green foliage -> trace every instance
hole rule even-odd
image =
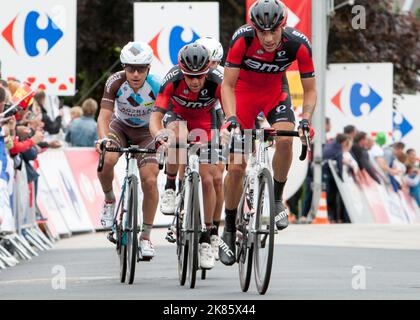
[[[397,14],[392,11],[392,1],[388,0],[379,1],[359,0],[358,4],[364,6],[366,10],[366,30],[356,30],[352,28],[352,20],[354,16],[351,11],[351,6],[339,9],[331,20],[328,51],[328,63],[337,63],[352,62],[356,63],[367,62],[392,62],[394,66],[394,92],[398,94],[407,93],[420,90],[420,85],[418,80],[420,67],[420,21],[413,16]]]

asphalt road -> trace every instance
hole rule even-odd
[[[135,284],[130,285],[118,283],[119,263],[114,249],[102,233],[77,236],[59,241],[52,250],[40,253],[39,257],[21,263],[15,267],[0,271],[0,299],[173,299],[177,300],[202,299],[208,300],[217,299],[254,299],[293,299],[420,299],[420,226],[340,225],[327,225],[325,226],[291,226],[277,236],[271,282],[267,294],[263,296],[258,295],[253,280],[248,293],[242,293],[239,284],[237,265],[227,267],[219,263],[208,274],[206,280],[198,280],[195,290],[179,286],[176,265],[175,246],[164,242],[164,229],[154,230],[153,237],[157,251],[157,255],[152,262],[142,262],[137,265]]]

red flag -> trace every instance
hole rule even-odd
[[[17,89],[14,94],[11,100],[12,100],[13,105],[18,106],[19,106],[24,109],[25,109],[29,108],[27,107],[32,104],[34,95],[35,95],[35,91],[32,90],[29,83],[25,82],[23,82]]]

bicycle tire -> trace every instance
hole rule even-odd
[[[184,209],[184,198],[185,193],[183,190],[183,194],[181,197],[181,202],[179,207],[176,213],[176,240],[177,248],[178,270],[178,274],[180,285],[184,286],[186,281],[188,262],[188,242],[186,238],[186,233],[182,230],[183,218],[185,218],[181,213]]]
[[[127,265],[127,248],[125,244],[123,244],[123,234],[120,225],[117,225],[117,252],[119,257],[120,263],[120,283],[124,283],[126,279]]]
[[[243,191],[238,208],[237,219],[236,223],[237,229],[240,234],[240,237],[237,237],[236,247],[237,251],[237,257],[239,276],[241,289],[243,292],[247,292],[249,288],[251,277],[252,270],[253,252],[253,248],[252,243],[249,247],[248,242],[249,236],[248,223],[244,221],[244,210],[246,203],[246,197],[248,185],[246,185]]]
[[[257,289],[260,295],[265,294],[268,288],[270,280],[272,267],[274,244],[274,219],[275,213],[273,180],[270,172],[267,168],[263,168],[259,173],[258,177],[259,181],[259,188],[256,213],[255,217],[256,221],[256,232],[253,236],[254,258],[254,272]],[[266,195],[266,191],[268,191],[269,216],[262,217],[264,208],[267,204],[265,203]],[[262,250],[267,244],[267,259],[261,259],[260,254],[263,250]],[[262,220],[269,218],[267,222]],[[264,264],[263,260],[267,260]]]
[[[128,284],[133,284],[135,276],[135,270],[137,261],[138,249],[138,223],[137,219],[138,211],[138,180],[136,176],[133,175],[129,177],[128,200],[128,210],[127,214],[128,224],[128,229],[130,229],[126,232],[127,242],[127,264],[128,280]]]
[[[192,290],[195,286],[196,280],[196,273],[198,269],[198,240],[200,223],[199,219],[200,213],[200,207],[198,199],[199,194],[198,191],[199,177],[197,172],[193,172],[191,181],[192,185],[192,194],[191,198],[192,202],[188,209],[190,210],[190,225],[188,229],[190,230],[189,235],[189,245],[188,268],[188,278],[190,287]]]
[[[204,280],[206,279],[206,269],[202,269],[201,275],[201,279]]]

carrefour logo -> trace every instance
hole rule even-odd
[[[64,34],[62,30],[57,26],[49,15],[45,14],[46,20],[46,27],[44,28],[39,27],[42,21],[41,14],[36,11],[31,11],[25,16],[19,13],[2,31],[2,36],[8,43],[18,54],[22,54],[24,52],[31,57],[36,57],[42,54],[38,49],[38,42],[43,39],[47,44],[47,48],[45,55],[60,41]]]
[[[368,115],[371,113],[379,106],[383,99],[372,87],[372,86],[368,84],[354,83],[350,88],[346,86],[339,90],[331,100],[334,105],[343,113],[347,113],[348,109],[354,117],[360,117]],[[343,92],[347,92],[346,96]]]
[[[149,43],[153,50],[155,56],[160,62],[164,64],[168,62],[175,66],[178,62],[178,53],[181,48],[186,45],[195,41],[200,38],[197,32],[190,28],[185,28],[179,25],[177,25],[170,28],[163,29],[155,35]]]

